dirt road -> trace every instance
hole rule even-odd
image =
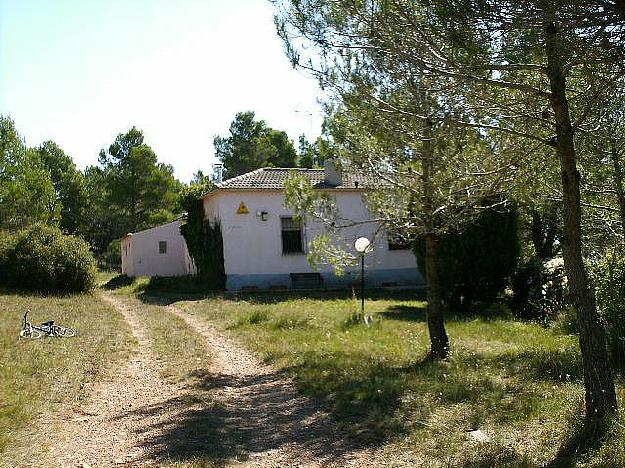
[[[171,305],[163,306],[163,312],[176,315],[203,337],[212,358],[210,366],[196,375],[196,384],[192,387],[184,383],[171,383],[159,374],[160,363],[152,350],[152,342],[138,310],[143,304],[104,292],[101,296],[123,314],[137,340],[137,352],[107,381],[94,385],[86,404],[60,420],[47,442],[50,449],[42,460],[33,460],[33,466],[68,467],[150,466],[222,466],[281,467],[360,466],[371,465],[370,455],[354,447],[337,427],[330,416],[312,401],[297,394],[292,382],[205,322]]]

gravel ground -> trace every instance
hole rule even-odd
[[[249,466],[320,466],[363,466],[371,464],[365,451],[357,450],[337,427],[329,414],[322,410],[309,399],[298,395],[291,381],[215,329],[211,324],[170,305],[167,309],[182,319],[205,338],[212,353],[213,365],[209,379],[224,382],[220,387],[220,399],[224,407],[228,409],[228,416],[224,422],[229,431],[240,441],[240,449]]]
[[[93,386],[86,404],[65,415],[61,415],[44,429],[50,432],[46,445],[50,449],[24,466],[74,467],[147,466],[182,466],[207,459],[217,466],[273,467],[380,466],[367,451],[358,449],[336,426],[330,415],[322,410],[311,400],[298,395],[292,382],[205,322],[171,305],[166,310],[182,319],[205,338],[212,357],[210,368],[200,371],[191,382],[173,384],[162,378],[159,372],[159,362],[150,349],[150,338],[135,308],[112,294],[102,294],[103,298],[119,310],[128,322],[138,342],[138,350],[111,379]]]

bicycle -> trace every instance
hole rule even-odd
[[[22,328],[19,334],[20,337],[25,338],[37,339],[43,337],[44,335],[50,337],[72,337],[76,336],[76,332],[73,328],[59,326],[54,324],[54,320],[44,322],[39,325],[35,325],[27,321],[27,316],[31,310],[27,310],[23,317]]]

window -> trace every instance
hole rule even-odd
[[[302,227],[300,222],[292,217],[281,217],[281,227],[282,249],[283,254],[303,253],[302,231]]]
[[[411,242],[405,239],[399,235],[395,233],[387,232],[388,244],[388,250],[408,250],[412,248]]]
[[[166,254],[167,252],[167,241],[159,241],[158,246],[159,244],[159,254]]]

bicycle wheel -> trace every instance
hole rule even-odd
[[[36,339],[40,338],[44,335],[41,332],[32,328],[25,328],[20,331],[19,335],[21,338],[25,338]]]
[[[67,327],[62,327],[63,329],[61,336],[66,337],[74,337],[76,336],[76,332],[74,329]]]
[[[73,337],[76,335],[76,331],[74,329],[67,327],[57,326],[53,326],[53,333],[55,336],[64,337]]]

